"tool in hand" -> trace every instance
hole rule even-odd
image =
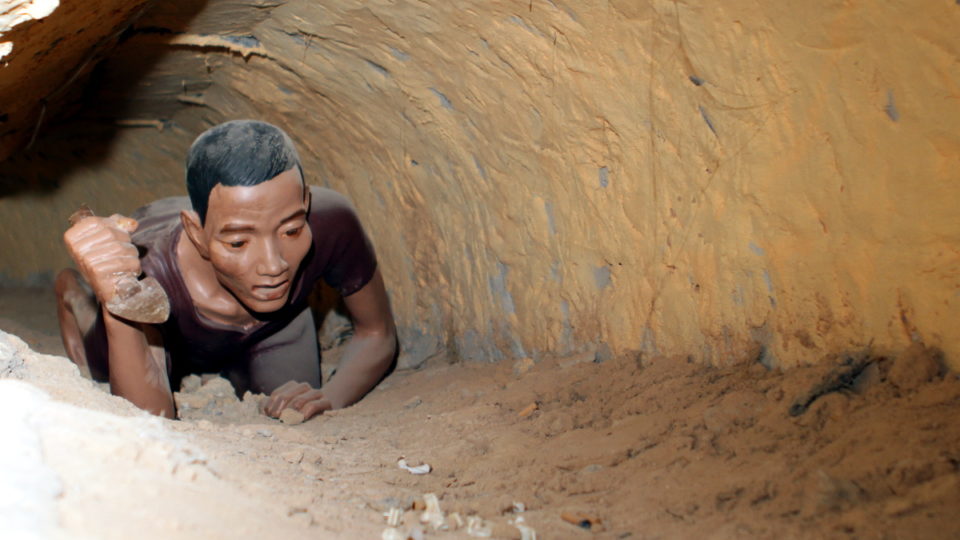
[[[170,310],[169,298],[160,283],[154,277],[146,277],[140,281],[134,273],[127,273],[118,277],[113,297],[107,300],[105,306],[109,312],[119,317],[136,322],[154,324],[165,322],[169,316]],[[93,210],[83,204],[69,219],[71,226],[85,218],[94,216]],[[114,219],[121,228],[132,228],[133,223],[124,223],[119,220],[133,220],[129,218]]]

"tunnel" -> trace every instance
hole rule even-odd
[[[704,5],[676,0],[537,0],[506,2],[411,0],[7,0],[0,3],[0,254],[0,383],[17,443],[2,468],[34,471],[6,487],[27,511],[0,511],[0,520],[37,535],[128,537],[149,521],[159,539],[263,534],[269,537],[483,537],[508,538],[957,537],[960,494],[960,331],[960,52],[958,3],[816,1],[793,5],[742,0]],[[362,402],[291,426],[258,414],[255,396],[234,396],[228,382],[210,375],[174,383],[180,421],[155,419],[76,372],[60,341],[53,285],[57,272],[74,264],[62,243],[69,216],[83,204],[102,215],[125,214],[160,198],[185,195],[185,158],[198,134],[236,118],[263,120],[284,129],[299,151],[305,183],[346,195],[366,230],[389,296],[399,345],[396,367]],[[328,288],[319,338],[328,378],[350,335],[350,316]],[[426,475],[396,466],[403,464],[429,464]]]

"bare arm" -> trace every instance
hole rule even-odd
[[[277,418],[285,408],[295,408],[309,418],[325,410],[342,408],[357,402],[374,387],[387,370],[396,352],[396,330],[382,276],[378,268],[371,280],[362,288],[344,299],[354,324],[354,334],[348,344],[336,374],[323,389],[314,389],[305,383],[288,382],[273,392],[263,406],[264,413]]]
[[[175,418],[175,407],[167,376],[165,355],[158,332],[151,327],[130,322],[116,317],[102,308],[108,343],[110,391],[130,401],[140,408],[153,414],[171,418]]]
[[[353,294],[343,299],[354,323],[354,334],[347,346],[337,372],[324,390],[324,394],[330,401],[334,409],[348,406],[356,402],[372,389],[389,367],[396,350],[396,332],[393,318],[382,277],[378,269],[368,284]]]
[[[107,337],[111,392],[129,400],[139,407],[155,414],[174,417],[174,405],[167,378],[164,353],[158,332],[148,325],[141,325],[118,318],[102,308]],[[130,233],[136,229],[136,221],[118,216],[108,218],[88,217],[73,225],[64,235],[64,241],[69,253],[103,305],[115,294],[116,283],[119,276],[141,274],[141,269],[137,249],[131,244]]]

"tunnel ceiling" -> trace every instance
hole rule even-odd
[[[3,0],[0,4],[0,45],[0,52],[4,53],[0,58],[0,161],[23,147],[32,145],[45,126],[60,113],[64,105],[76,100],[93,68],[114,48],[122,31],[151,3],[147,0],[99,0],[93,1],[59,0]]]
[[[420,359],[444,348],[466,358],[503,359],[559,353],[666,355],[715,363],[754,361],[788,366],[850,351],[899,349],[916,340],[941,347],[956,366],[960,342],[951,325],[960,314],[960,228],[958,224],[960,152],[960,46],[955,36],[960,6],[943,0],[918,8],[906,1],[866,5],[820,1],[794,5],[741,0],[703,7],[667,1],[285,1],[162,1],[118,35],[143,4],[65,4],[25,34],[9,59],[0,94],[10,106],[2,142],[5,153],[31,138],[44,106],[72,94],[69,121],[53,122],[28,152],[20,150],[0,166],[3,181],[2,220],[34,226],[28,237],[3,226],[0,249],[21,255],[3,265],[1,278],[10,283],[41,282],[68,262],[59,247],[60,225],[78,203],[125,212],[158,196],[182,194],[182,162],[186,147],[205,128],[230,118],[257,117],[284,126],[298,143],[309,182],[341,190],[355,202],[377,249],[409,352]],[[82,28],[98,28],[99,38],[71,37]]]

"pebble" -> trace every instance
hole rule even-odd
[[[575,365],[589,363],[597,363],[598,355],[596,351],[588,351],[586,352],[570,356],[563,359],[558,363],[561,368],[567,368]]]
[[[314,524],[313,518],[309,511],[305,508],[299,507],[292,507],[287,510],[287,516],[301,526],[308,527]]]
[[[201,384],[201,378],[195,374],[191,374],[183,378],[181,382],[181,392],[186,392],[190,393],[195,392],[200,388]]]
[[[304,453],[302,459],[302,461],[313,464],[318,464],[322,462],[322,455],[320,451],[314,448],[307,447],[309,448],[304,449]]]
[[[292,464],[296,464],[300,463],[304,456],[304,452],[303,449],[294,449],[289,451],[281,453],[281,457],[288,462]]]
[[[518,414],[519,417],[522,418],[529,416],[539,409],[539,405],[535,402],[533,402],[520,411]]]
[[[300,465],[301,469],[307,474],[319,477],[320,473],[320,469],[315,464],[307,462],[301,462]]]
[[[281,413],[279,418],[284,424],[291,425],[295,425],[303,423],[304,419],[304,415],[301,412],[291,408],[285,408]]]
[[[928,382],[938,377],[941,371],[942,357],[942,352],[937,349],[927,347],[920,343],[913,343],[909,348],[895,358],[886,379],[903,392],[910,392],[915,391]]]
[[[527,357],[522,359],[515,362],[513,367],[513,371],[516,376],[521,376],[525,374],[531,370],[535,365],[535,361],[531,358]]]

